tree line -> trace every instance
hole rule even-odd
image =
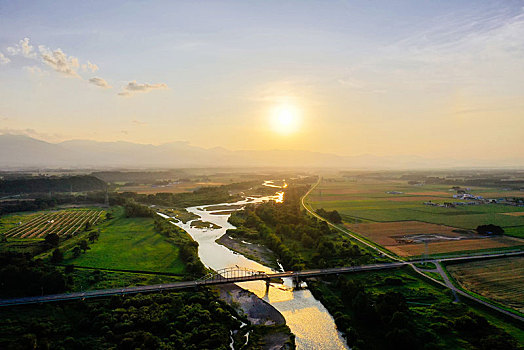
[[[183,262],[185,263],[187,272],[195,277],[200,277],[204,275],[206,271],[205,267],[202,263],[198,255],[198,243],[192,239],[190,235],[184,230],[164,219],[157,216],[154,222],[154,227],[155,231],[163,235],[175,245],[179,247],[179,255]]]
[[[284,203],[270,202],[246,206],[244,210],[233,213],[228,221],[238,229],[228,230],[228,234],[250,241],[254,241],[264,244],[276,253],[280,261],[286,269],[299,270],[306,268],[319,268],[339,266],[346,266],[350,264],[358,264],[368,261],[371,257],[347,239],[336,232],[331,230],[325,221],[316,219],[300,209],[300,198],[308,191],[309,185],[300,185],[292,184],[285,190]]]
[[[490,323],[482,316],[472,311],[464,304],[439,302],[430,295],[426,297],[428,303],[424,313],[413,310],[410,302],[407,296],[415,297],[419,291],[404,288],[405,277],[370,275],[365,284],[370,284],[375,287],[369,290],[360,280],[345,276],[330,279],[332,284],[325,284],[319,281],[310,281],[309,285],[312,292],[326,307],[334,317],[337,327],[344,332],[349,346],[355,350],[380,348],[403,349],[441,349],[443,338],[452,339],[460,339],[469,343],[472,348],[477,349],[502,350],[518,348],[516,341],[502,329]]]
[[[78,301],[51,305],[47,304],[37,308],[33,306],[12,308],[4,311],[0,323],[0,329],[10,331],[0,336],[0,348],[9,350],[14,349],[185,349],[189,350],[208,349],[230,349],[230,333],[235,332],[246,333],[248,326],[240,330],[242,318],[226,304],[219,299],[215,292],[206,289],[185,292],[157,293],[144,295],[116,296],[104,300]]]
[[[0,194],[14,194],[37,193],[60,192],[69,192],[98,191],[106,189],[106,183],[96,177],[88,175],[78,175],[76,176],[50,177],[40,177],[20,178],[0,180]]]

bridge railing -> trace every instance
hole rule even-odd
[[[231,279],[248,279],[254,277],[263,278],[267,277],[267,273],[263,271],[259,271],[243,267],[230,267],[218,270],[210,273],[199,279],[198,282],[206,284],[204,283],[215,281],[221,281]]]

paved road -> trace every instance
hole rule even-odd
[[[214,285],[259,280],[265,280],[290,277],[297,278],[303,278],[333,274],[352,273],[364,271],[379,270],[398,268],[403,266],[407,263],[385,263],[379,264],[345,267],[300,271],[290,271],[271,274],[260,273],[260,275],[229,278],[217,278],[209,280],[188,281],[165,284],[119,288],[81,292],[29,297],[8,299],[0,299],[0,306],[20,305],[29,304],[81,299],[140,293],[183,289],[196,287],[206,285]]]
[[[442,266],[439,262],[435,262],[437,272],[440,274],[444,281],[446,285],[449,289],[451,289],[455,299],[454,301],[457,302],[459,302],[458,294],[457,293],[452,282],[450,280],[448,276],[444,270],[443,270]]]
[[[457,288],[450,280],[440,264],[440,262],[462,261],[466,261],[482,259],[497,258],[512,256],[524,255],[524,251],[501,252],[476,255],[453,257],[445,257],[433,260],[417,261],[412,261],[404,263],[411,266],[415,272],[426,278],[431,280],[436,283],[448,288],[452,290],[456,300],[458,300],[458,294],[483,305],[487,307],[516,319],[524,322],[524,318],[511,312],[473,296]],[[302,206],[313,216],[324,221],[330,226],[348,235],[366,246],[395,261],[400,262],[404,262],[399,258],[392,255],[388,252],[365,241],[348,230],[333,224],[317,214],[308,207],[305,203],[305,199],[321,181],[320,176],[319,179],[301,199]],[[433,262],[437,267],[439,272],[446,283],[443,283],[423,273],[423,272],[414,265],[421,262]]]

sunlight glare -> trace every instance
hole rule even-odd
[[[281,134],[286,135],[290,134],[294,132],[298,129],[299,123],[299,111],[295,106],[291,105],[281,105],[274,108],[271,118],[271,122],[273,130]]]

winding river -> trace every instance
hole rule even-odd
[[[291,279],[285,279],[283,284],[272,283],[267,293],[265,281],[255,281],[238,283],[239,286],[252,292],[272,305],[285,317],[287,324],[295,336],[297,349],[348,349],[345,341],[337,330],[333,318],[321,303],[315,299],[309,290],[305,288],[294,290]],[[283,193],[281,192],[273,196],[259,197],[250,197],[234,203],[227,203],[219,204],[222,210],[204,210],[209,207],[215,207],[217,204],[185,208],[190,212],[199,216],[199,220],[205,221],[218,225],[220,229],[206,229],[191,227],[191,221],[184,224],[180,221],[174,223],[188,232],[199,245],[199,257],[205,265],[213,270],[217,270],[229,267],[244,267],[260,271],[275,272],[272,269],[249,259],[215,242],[220,237],[229,229],[236,228],[228,222],[231,211],[236,210],[242,205],[272,200],[279,202],[283,201]],[[263,184],[270,187],[282,187],[274,185],[272,181],[267,181]],[[304,283],[302,287],[307,287]]]

